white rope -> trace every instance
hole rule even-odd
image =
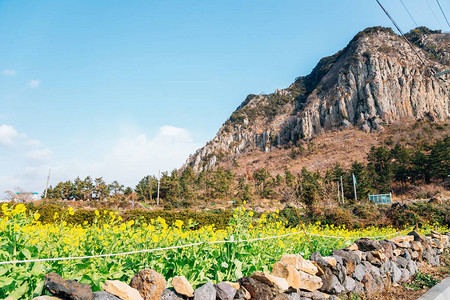
[[[196,246],[206,244],[213,244],[234,243],[251,242],[272,239],[303,233],[303,231],[296,231],[298,232],[289,233],[281,235],[258,238],[243,240],[229,240],[215,241],[201,242],[182,245],[166,247],[150,249],[139,250],[126,252],[107,254],[102,254],[87,256],[68,257],[54,258],[33,259],[27,260],[20,260],[12,261],[0,262],[0,265],[37,262],[52,261],[76,260],[96,258],[118,256],[128,255],[132,254],[145,253],[182,248]],[[311,233],[306,233],[310,235],[329,238],[344,239],[358,239],[363,237],[344,237],[323,235]],[[392,234],[372,237],[368,237],[373,239],[395,235],[400,233],[403,231],[399,231]]]

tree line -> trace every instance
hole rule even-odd
[[[367,163],[354,161],[349,168],[344,168],[338,163],[324,172],[316,172],[303,168],[298,174],[294,174],[288,169],[274,176],[267,169],[263,168],[243,174],[236,174],[230,170],[220,167],[195,173],[190,166],[181,171],[163,172],[160,181],[159,196],[166,207],[187,207],[194,203],[217,201],[249,202],[259,198],[277,199],[283,202],[299,200],[311,209],[322,199],[337,200],[337,185],[341,177],[344,183],[344,196],[347,201],[354,201],[352,176],[355,176],[357,182],[356,189],[359,199],[366,199],[369,193],[390,193],[394,184],[403,188],[409,183],[413,184],[447,180],[450,168],[450,138],[447,136],[435,142],[409,147],[398,144],[392,147],[385,145],[371,148],[367,156]],[[73,181],[60,182],[55,187],[48,188],[47,197],[74,200],[100,200],[111,198],[124,200],[128,198],[155,204],[158,188],[158,177],[149,175],[142,178],[134,188],[126,187],[115,181],[108,185],[102,178],[93,179],[89,176],[83,180],[78,178]]]

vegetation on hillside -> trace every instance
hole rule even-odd
[[[394,185],[399,192],[410,184],[445,183],[450,169],[450,137],[447,136],[434,142],[427,142],[411,147],[399,143],[392,145],[390,140],[384,145],[372,147],[367,155],[367,163],[355,161],[346,170],[337,163],[331,168],[320,173],[303,168],[298,174],[294,174],[287,168],[280,174],[272,175],[264,167],[251,173],[237,175],[231,170],[220,167],[203,171],[197,174],[189,166],[182,171],[175,170],[170,173],[164,172],[161,178],[159,195],[166,209],[189,207],[194,204],[232,201],[239,203],[264,198],[288,203],[298,199],[312,211],[324,199],[337,200],[337,185],[342,177],[344,185],[344,197],[346,202],[354,202],[353,174],[357,180],[356,189],[359,200],[366,200],[369,193],[392,193]],[[115,181],[111,184],[105,184],[101,178],[92,181],[89,176],[84,180],[77,179],[73,181],[61,182],[48,190],[47,197],[51,199],[84,200],[102,200],[106,198],[123,199],[131,199],[148,203],[156,203],[158,179],[153,176],[144,176],[133,189],[124,187]],[[295,159],[299,152],[291,152],[291,156]],[[421,195],[428,198],[434,195]]]

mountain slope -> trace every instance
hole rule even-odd
[[[322,59],[309,75],[297,78],[289,87],[267,95],[249,95],[224,124],[214,138],[187,160],[186,165],[193,167],[195,171],[213,167],[221,160],[229,160],[241,154],[256,150],[268,152],[274,147],[295,144],[300,140],[308,139],[328,131],[339,129],[358,128],[366,132],[381,130],[388,124],[404,121],[427,118],[434,121],[445,121],[449,118],[448,103],[449,99],[445,91],[432,76],[430,69],[424,66],[403,38],[397,35],[390,29],[379,27],[372,27],[358,33],[344,49],[333,55]],[[418,28],[407,35],[428,66],[436,72],[447,69],[450,61],[450,34],[444,34],[424,28]]]

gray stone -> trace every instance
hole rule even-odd
[[[429,251],[424,251],[422,254],[422,256],[423,260],[427,262],[427,263],[431,265],[435,265],[436,263],[435,264],[435,259],[431,254]]]
[[[366,294],[373,294],[377,292],[378,288],[376,283],[373,277],[368,273],[367,272],[364,276],[362,283],[364,284],[364,288],[366,292]]]
[[[211,282],[208,282],[202,286],[198,288],[194,291],[194,300],[215,300],[216,298],[216,290]]]
[[[220,282],[220,283],[214,285],[214,286],[216,290],[216,296],[218,300],[230,300],[234,298],[237,292],[237,291],[235,288],[224,282]]]
[[[107,292],[103,291],[98,291],[93,293],[94,295],[94,300],[119,300],[122,299],[118,297]]]
[[[344,284],[346,276],[347,276],[347,272],[346,268],[342,265],[338,263],[335,267],[331,269],[333,274],[336,275],[336,276],[341,284]]]
[[[343,290],[344,292],[344,288],[343,286],[337,277],[333,273],[330,268],[328,268],[324,270],[324,275],[321,276],[323,283],[322,287],[319,290],[326,293],[331,294],[340,294]]]
[[[366,270],[363,264],[358,264],[355,268],[355,270],[353,274],[352,273],[353,278],[354,278],[359,281],[363,281],[362,280],[366,272]]]
[[[407,268],[408,262],[408,260],[404,258],[399,256],[399,257],[396,258],[396,262],[398,267],[401,268]]]
[[[376,267],[371,264],[372,263],[366,262],[362,262],[366,269],[366,275],[369,273],[371,278],[370,279],[375,282],[375,286],[376,286],[378,290],[382,290],[384,287],[383,279],[382,278],[379,268]],[[371,285],[371,283],[368,284]]]
[[[343,259],[341,256],[336,255],[332,255],[332,258],[333,256],[336,260],[337,264],[341,264],[342,265],[344,264]]]
[[[355,282],[356,284],[355,288],[354,293],[360,295],[358,294],[363,294],[364,292],[364,284],[358,281]]]
[[[299,294],[300,293],[288,293],[287,295],[289,300],[301,300],[301,298]]]
[[[323,259],[320,253],[319,252],[315,252],[310,255],[310,260],[316,262],[321,268],[325,268],[330,267],[329,263]]]
[[[402,257],[409,261],[412,259],[410,252],[407,250],[411,250],[409,249],[405,250],[407,249],[405,249],[400,256],[401,257]]]
[[[184,297],[181,295],[180,295],[173,290],[171,289],[165,289],[162,294],[161,296],[161,300],[184,300]]]
[[[410,274],[413,275],[417,272],[417,266],[416,262],[413,261],[409,261],[408,264],[407,268]]]
[[[300,297],[300,299],[305,299],[320,300],[324,300],[329,299],[326,295],[318,291],[311,292],[299,291],[298,294]]]
[[[406,269],[401,269],[402,275],[400,281],[402,282],[406,282],[411,276],[410,272]]]
[[[355,264],[355,265],[360,263],[361,261],[361,260],[358,254],[357,254],[353,251],[337,250],[333,250],[333,255],[337,255],[340,256],[345,260],[349,260],[354,262]]]
[[[355,244],[357,244],[359,250],[362,251],[375,251],[380,249],[381,247],[381,245],[379,241],[366,238],[363,238],[356,241],[355,240]]]
[[[401,270],[400,270],[394,262],[390,261],[389,262],[389,267],[388,272],[385,272],[391,277],[392,283],[396,283],[400,281],[402,274]]]
[[[344,287],[347,292],[351,292],[355,290],[356,286],[356,282],[353,278],[349,277],[347,277],[345,281]]]

